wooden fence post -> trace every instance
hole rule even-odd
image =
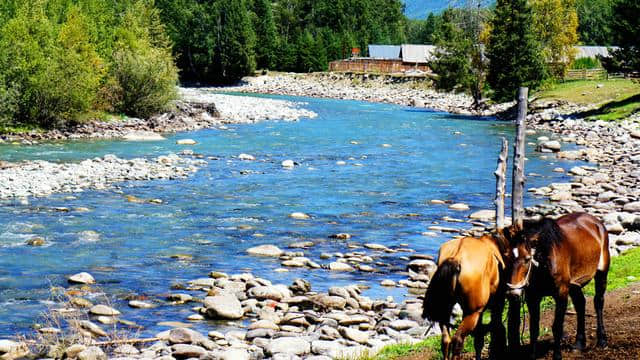
[[[513,174],[512,175],[512,223],[518,230],[522,229],[523,225],[524,211],[523,198],[525,177],[524,176],[525,155],[526,119],[528,103],[528,88],[524,87],[520,87],[518,93],[518,112],[516,122],[516,137],[514,147]]]
[[[505,205],[506,173],[508,154],[508,140],[502,137],[502,148],[497,161],[497,168],[494,174],[496,178],[496,195],[495,199],[496,213],[496,229],[498,232],[505,228]]]

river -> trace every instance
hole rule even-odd
[[[0,145],[0,157],[6,160],[42,159],[52,161],[78,161],[111,153],[124,158],[157,156],[188,149],[205,156],[209,163],[193,176],[183,180],[123,183],[118,188],[30,199],[27,205],[14,200],[3,202],[0,211],[0,336],[27,331],[50,304],[51,287],[68,287],[65,276],[83,271],[91,272],[114,306],[123,311],[123,317],[144,326],[143,334],[150,335],[167,328],[156,324],[166,320],[185,321],[193,305],[165,305],[145,310],[128,308],[124,299],[131,294],[146,296],[152,301],[164,299],[173,285],[204,276],[213,270],[235,273],[249,271],[278,283],[290,284],[297,276],[310,280],[314,290],[325,290],[330,286],[362,282],[372,286],[364,293],[374,298],[393,296],[401,302],[407,289],[379,287],[381,279],[401,280],[408,253],[381,254],[376,273],[332,273],[326,270],[292,269],[287,272],[274,272],[281,267],[277,258],[258,258],[247,255],[246,248],[261,244],[275,244],[284,249],[292,242],[311,241],[317,244],[304,254],[321,265],[333,260],[320,259],[320,253],[359,251],[374,252],[364,249],[347,249],[347,241],[328,238],[333,233],[351,233],[350,243],[378,243],[394,248],[404,243],[419,253],[435,254],[439,245],[452,234],[422,235],[435,221],[444,226],[471,228],[469,223],[448,223],[440,220],[445,216],[465,219],[472,211],[492,208],[495,184],[493,173],[502,136],[513,139],[513,125],[492,120],[458,116],[393,105],[321,99],[276,97],[309,103],[304,106],[318,113],[318,118],[291,122],[267,122],[169,135],[165,141],[143,143],[116,141],[80,141],[29,146]],[[566,175],[552,172],[555,159],[544,159],[529,146],[526,172],[545,175],[528,177],[527,188],[568,180]],[[430,205],[432,199],[468,203],[470,211],[452,211],[445,205]],[[24,241],[36,235],[46,239],[46,247],[25,246]],[[161,199],[163,204],[127,202],[126,194],[143,199]],[[55,212],[55,207],[88,208],[89,212]],[[288,215],[294,211],[310,214],[310,220],[293,220]],[[300,164],[292,170],[283,169],[279,163],[288,158]],[[196,146],[176,146],[176,139],[196,139]],[[88,240],[79,233],[89,230],[98,233],[100,238]],[[238,161],[239,153],[253,154],[255,161]],[[195,326],[207,330],[220,324],[204,322]],[[525,204],[540,202],[526,193]]]

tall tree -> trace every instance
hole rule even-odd
[[[478,107],[483,96],[483,91],[485,87],[487,64],[483,54],[483,49],[480,36],[483,32],[484,22],[478,8],[472,6],[461,10],[447,9],[442,16],[443,23],[436,35],[436,46],[435,59],[430,63],[433,70],[438,76],[435,81],[436,87],[446,91],[455,91],[466,92],[472,95],[476,107]]]
[[[614,6],[614,18],[613,27],[620,49],[613,52],[613,58],[618,64],[620,70],[627,71],[640,71],[640,2],[637,0],[617,0]]]
[[[272,69],[276,66],[277,56],[276,52],[278,44],[277,31],[270,0],[255,0],[254,5],[254,26],[256,38],[256,63],[258,68],[267,69]]]
[[[531,0],[534,20],[534,28],[542,47],[542,55],[544,60],[551,64],[550,69],[553,76],[560,79],[564,78],[568,68],[575,58],[575,46],[578,40],[578,18],[575,4],[575,0]]]
[[[612,29],[613,17],[613,0],[577,0],[576,5],[579,23],[578,29],[579,33],[579,40],[586,45],[598,45],[602,46],[609,45],[615,45]]]
[[[486,54],[490,62],[487,80],[493,91],[492,97],[498,101],[513,101],[517,95],[517,89],[521,86],[526,86],[534,89],[538,87],[547,74],[547,70],[544,60],[541,56],[541,47],[534,33],[532,11],[526,0],[498,0],[496,6],[491,23],[491,32]]]
[[[217,4],[216,21],[214,31],[216,45],[213,61],[213,70],[212,74],[214,82],[225,83],[231,83],[244,76],[251,74],[255,68],[255,34],[252,27],[245,0],[220,0]]]

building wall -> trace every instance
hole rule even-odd
[[[330,62],[329,67],[329,71],[348,72],[361,72],[390,74],[393,73],[401,73],[415,69],[425,72],[429,72],[430,68],[425,64],[417,64],[403,63],[402,60],[375,59],[365,58],[361,58],[357,59],[349,59]]]

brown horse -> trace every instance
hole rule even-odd
[[[525,222],[523,230],[516,233],[511,242],[514,259],[512,274],[509,285],[509,295],[520,296],[524,292],[530,315],[531,357],[536,358],[536,344],[539,332],[540,303],[543,296],[553,296],[556,306],[553,326],[554,346],[554,359],[562,359],[560,345],[563,334],[563,324],[569,295],[573,303],[577,314],[577,331],[575,348],[582,351],[585,346],[585,300],[582,288],[595,277],[595,290],[594,305],[597,317],[597,344],[602,347],[606,346],[606,337],[603,321],[604,296],[610,260],[607,229],[597,218],[585,213],[571,213],[556,220],[546,219],[536,222]],[[509,331],[517,331],[519,324],[510,324]]]
[[[438,268],[430,282],[423,304],[423,317],[440,325],[442,333],[442,350],[444,359],[458,359],[466,336],[473,332],[476,357],[479,360],[484,343],[485,327],[481,325],[483,312],[489,307],[491,311],[491,352],[493,357],[498,356],[505,348],[505,330],[501,320],[506,294],[503,253],[510,251],[505,241],[500,242],[501,237],[484,236],[480,238],[466,237],[448,241],[439,248]],[[455,303],[459,303],[463,311],[463,319],[452,340],[449,333],[451,313]]]

